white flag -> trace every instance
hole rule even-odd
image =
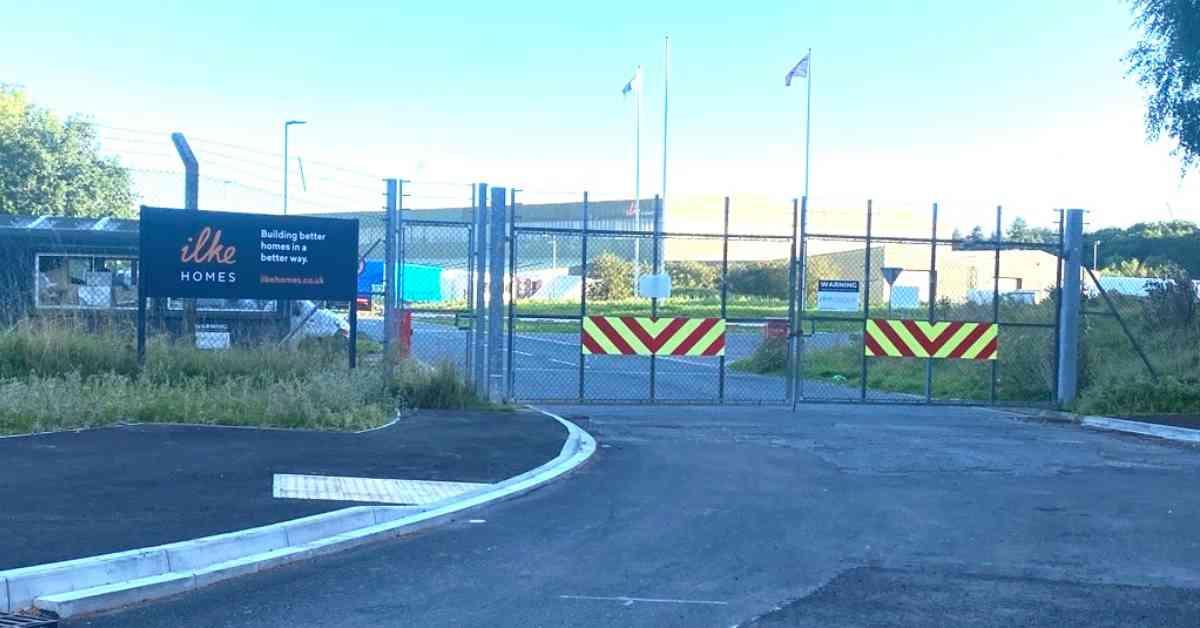
[[[785,79],[785,85],[789,87],[794,77],[804,78],[808,77],[810,59],[811,53],[802,59],[790,70]]]
[[[642,87],[642,70],[640,66],[636,70],[634,77],[626,83],[622,90],[622,95],[627,95],[631,92],[636,91],[640,92]]]

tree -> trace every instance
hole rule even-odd
[[[1117,263],[1103,267],[1102,271],[1105,275],[1128,277],[1162,277],[1166,275],[1169,263],[1150,263],[1134,258],[1120,259]]]
[[[1018,216],[1012,222],[1008,230],[1007,239],[1015,241],[1025,241],[1029,239],[1030,235],[1030,229],[1024,218]]]
[[[106,216],[132,217],[134,197],[130,178],[115,158],[100,155],[94,126],[83,118],[72,116],[62,121],[46,109],[29,102],[20,90],[0,83],[0,214],[14,214],[93,217]]]
[[[714,290],[719,287],[721,273],[718,266],[697,261],[687,260],[665,262],[665,269],[671,279],[672,289],[707,289]]]
[[[633,263],[608,252],[604,252],[588,265],[587,293],[590,298],[601,300],[616,300],[632,298],[634,294],[632,279],[633,269]]]
[[[982,226],[976,225],[972,230],[969,235],[967,239],[972,241],[979,242],[985,240],[985,238]]]
[[[1058,236],[1056,232],[1048,228],[1042,227],[1031,227],[1023,217],[1018,216],[1014,219],[1009,228],[1005,237],[1006,240],[1016,242],[1039,243],[1052,244],[1058,242]]]
[[[1200,226],[1194,223],[1176,220],[1172,221],[1138,223],[1126,228],[1103,228],[1085,236],[1084,241],[1085,250],[1091,251],[1095,241],[1101,241],[1099,265],[1103,268],[1117,266],[1124,260],[1140,260],[1140,266],[1160,267],[1170,263],[1178,264],[1194,276],[1200,276]]]
[[[1131,0],[1135,16],[1134,25],[1142,30],[1143,37],[1125,57],[1130,75],[1137,75],[1137,83],[1148,90],[1146,121],[1147,134],[1150,140],[1156,140],[1164,134],[1178,143],[1172,154],[1180,158],[1182,171],[1186,172],[1200,157],[1200,7],[1195,0]]]

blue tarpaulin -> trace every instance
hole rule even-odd
[[[428,302],[441,300],[441,267],[407,263],[402,266],[403,300],[409,302]],[[358,292],[359,296],[384,295],[384,262],[368,260],[363,264],[363,268],[358,277]]]

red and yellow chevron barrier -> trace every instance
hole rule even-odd
[[[667,318],[590,316],[583,319],[581,338],[582,353],[588,355],[663,355],[686,356],[723,356],[725,352],[726,321],[720,318]]]
[[[950,359],[995,360],[998,354],[998,326],[994,323],[984,323],[949,321],[932,323],[923,321],[902,320],[868,319],[864,339],[865,355],[873,357],[906,357]]]

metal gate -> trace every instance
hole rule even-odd
[[[1063,228],[1061,211],[1055,228],[1029,229],[1022,218],[1006,226],[1002,208],[995,208],[994,229],[985,235],[982,226],[969,235],[939,233],[939,206],[934,204],[927,210],[879,215],[868,200],[861,223],[814,218],[802,203],[800,223],[801,259],[799,279],[797,354],[796,401],[836,402],[1052,405],[1057,397],[1057,347],[1059,334]]]
[[[472,349],[471,342],[474,326],[475,296],[475,228],[472,223],[410,219],[406,217],[401,223],[397,246],[398,270],[396,280],[400,311],[409,317],[407,324],[401,320],[401,330],[410,333],[409,348],[413,357],[430,364],[452,364],[459,373],[469,373],[472,365]]]
[[[803,402],[997,404],[1053,404],[1057,392],[1056,359],[1061,281],[1062,229],[1033,231],[1035,237],[1006,237],[1000,208],[996,209],[996,229],[989,237],[938,234],[938,206],[929,209],[927,234],[913,234],[913,218],[880,221],[869,201],[858,225],[831,229],[810,215],[805,201],[793,202],[791,228],[785,234],[731,233],[728,198],[721,232],[662,232],[661,210],[655,201],[654,231],[591,228],[586,194],[577,227],[512,225],[509,235],[506,326],[507,398],[521,401],[605,403],[793,404]],[[667,298],[638,297],[638,276],[668,274],[674,287]]]
[[[508,300],[509,398],[547,402],[785,404],[791,400],[795,356],[786,335],[795,306],[795,222],[782,234],[732,233],[729,228],[729,203],[724,208],[724,228],[716,233],[592,228],[586,196],[577,227],[514,226],[511,231],[509,296]],[[639,297],[638,278],[656,274],[669,274],[674,285],[669,297]],[[753,282],[774,274],[779,276],[774,289]],[[662,225],[660,206],[656,199],[651,224]],[[771,373],[753,373],[755,360],[768,365]]]

